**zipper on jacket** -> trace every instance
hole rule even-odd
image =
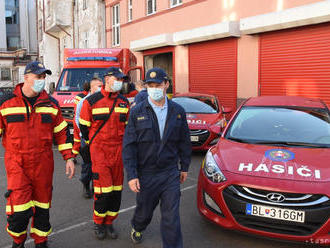
[[[27,113],[27,118],[29,121],[30,118],[29,105],[25,99],[23,97],[23,101],[25,105]]]

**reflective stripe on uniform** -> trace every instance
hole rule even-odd
[[[90,127],[91,126],[91,122],[84,120],[80,118],[79,119],[79,123],[86,126]]]
[[[4,129],[0,129],[0,136],[2,134],[3,130]]]
[[[66,123],[68,122],[64,121],[62,123],[57,126],[54,127],[54,131],[52,132],[57,133],[61,131],[65,128],[66,128],[68,124]]]
[[[6,205],[6,213],[17,212],[22,212],[27,210],[31,208],[32,207],[34,207],[34,205],[33,201],[30,201],[24,204],[17,205],[13,205],[13,209],[12,211],[11,205]]]
[[[7,228],[7,232],[13,236],[18,237],[27,233],[27,231],[26,230],[20,233],[18,233],[11,231]]]
[[[36,113],[50,113],[56,116],[58,112],[58,109],[51,107],[37,107],[36,109]]]
[[[73,149],[72,148],[72,153],[75,154],[79,154],[79,152]]]
[[[112,217],[118,215],[118,212],[114,212],[108,211],[107,212],[102,214],[103,213],[99,213],[95,210],[94,209],[94,214],[97,216],[101,217],[112,216]]]
[[[123,187],[121,184],[120,186],[116,186],[104,187],[94,187],[94,192],[97,193],[109,193],[113,191],[120,191],[124,188]]]
[[[52,232],[52,228],[48,231],[46,232],[39,230],[36,228],[31,228],[30,231],[30,233],[34,233],[39,236],[42,237],[46,237]]]
[[[115,106],[115,110],[114,108],[115,112],[120,113],[128,113],[128,108],[116,107]]]
[[[22,114],[27,113],[26,108],[27,107],[8,107],[10,108],[5,108],[1,110],[0,111],[3,116],[9,115],[10,114]],[[31,109],[29,106],[29,111],[31,111]]]
[[[66,144],[62,144],[58,146],[58,151],[66,150],[67,149],[72,149],[72,144],[70,143],[64,143]]]
[[[80,101],[82,98],[81,97],[77,95],[75,98],[76,100]]]
[[[81,140],[79,139],[74,138],[74,142],[81,142]]]
[[[93,115],[96,114],[106,114],[110,112],[109,108],[107,107],[105,108],[96,108],[92,109],[92,113]]]
[[[49,209],[50,207],[50,203],[42,203],[37,201],[33,201],[34,205],[37,207],[45,209]]]

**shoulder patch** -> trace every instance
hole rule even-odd
[[[119,94],[118,97],[119,98],[129,104],[129,102],[127,98],[121,94]]]
[[[16,95],[12,93],[9,93],[5,94],[1,96],[0,97],[0,106],[5,102],[15,97],[16,97]]]
[[[53,97],[51,96],[49,96],[50,101],[54,103],[56,106],[60,108],[58,101]]]
[[[98,93],[95,93],[86,98],[86,99],[92,107],[96,102],[97,102],[103,98],[104,98],[103,94],[100,92],[96,92]]]

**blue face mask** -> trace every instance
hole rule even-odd
[[[161,101],[164,97],[164,89],[162,88],[147,88],[148,95],[155,101]]]
[[[111,87],[112,90],[116,92],[121,90],[122,88],[122,81],[120,81],[114,80],[114,83]]]
[[[39,93],[44,90],[45,86],[45,79],[36,79],[38,80],[34,80],[34,85],[33,83],[32,89],[34,92]]]

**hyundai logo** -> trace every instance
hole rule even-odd
[[[282,194],[276,193],[268,193],[270,194],[266,194],[268,195],[266,196],[269,201],[274,202],[278,202],[276,203],[282,202],[286,199],[285,198]]]

